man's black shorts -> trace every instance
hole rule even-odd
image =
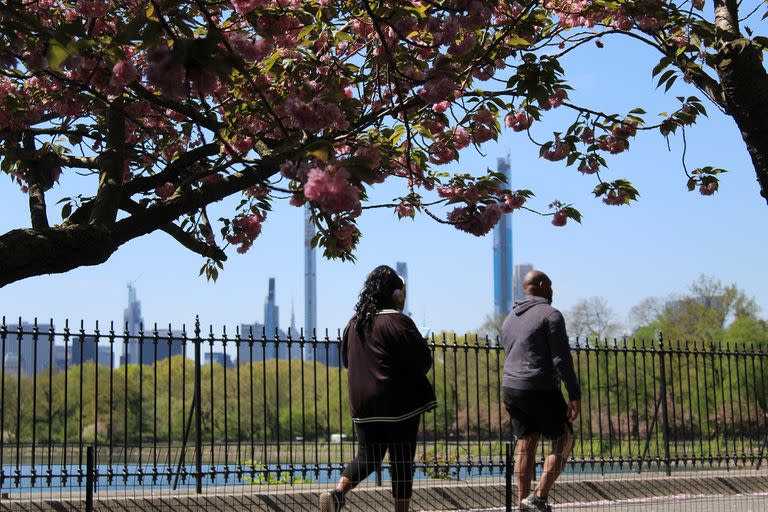
[[[521,438],[537,432],[548,439],[556,439],[564,435],[567,427],[572,433],[572,426],[567,417],[567,404],[560,389],[542,390],[523,390],[508,388],[504,388],[504,404],[510,418],[511,434],[517,438]]]

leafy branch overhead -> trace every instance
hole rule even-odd
[[[668,2],[657,1],[555,0],[520,2],[493,0],[394,0],[376,3],[333,0],[130,1],[84,0],[23,0],[0,4],[0,168],[29,196],[30,226],[0,235],[0,286],[25,278],[103,262],[124,243],[159,229],[207,259],[200,272],[215,280],[229,245],[245,253],[260,233],[275,200],[287,199],[294,207],[308,204],[318,233],[314,241],[330,257],[351,259],[361,234],[356,222],[367,209],[389,207],[399,218],[423,215],[479,237],[488,233],[503,215],[520,208],[547,216],[556,227],[582,218],[573,204],[555,199],[545,208],[533,204],[533,190],[511,190],[501,174],[463,166],[458,156],[495,140],[507,128],[538,145],[542,159],[567,164],[595,181],[594,195],[608,205],[627,205],[641,196],[627,177],[608,176],[607,161],[627,149],[641,132],[679,137],[705,113],[705,101],[735,120],[752,159],[761,193],[768,200],[768,79],[761,61],[768,39],[754,32],[766,7],[728,0]],[[563,65],[569,53],[587,45],[605,46],[612,36],[622,36],[659,51],[660,63],[650,72],[664,91],[681,81],[696,92],[679,98],[673,111],[653,119],[640,107],[625,113],[602,112],[599,105],[577,105]],[[46,196],[55,184],[78,174],[91,177],[91,186],[60,202],[62,222],[52,222]],[[690,171],[683,165],[687,187],[709,196],[718,189],[721,169],[705,165]],[[384,181],[400,182],[403,192],[386,204],[370,204],[369,192]],[[242,198],[234,212],[222,219],[208,218],[207,206],[233,196]],[[568,123],[549,136],[542,122],[553,108],[573,113]],[[444,172],[448,163],[459,171]]]

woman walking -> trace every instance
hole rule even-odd
[[[348,369],[348,385],[351,414],[357,430],[358,452],[354,460],[346,466],[334,490],[322,494],[320,498],[320,512],[339,512],[344,505],[346,494],[381,465],[384,454],[389,453],[395,512],[408,512],[412,491],[413,467],[418,429],[421,414],[437,406],[434,391],[426,375],[432,364],[431,352],[412,320],[402,313],[406,292],[404,280],[389,266],[379,266],[368,275],[356,306],[354,315],[345,329],[341,343],[342,364]]]

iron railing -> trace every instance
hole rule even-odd
[[[346,375],[339,358],[340,334],[307,337],[256,332],[202,330],[197,320],[192,329],[117,330],[112,323],[107,329],[48,325],[8,325],[3,318],[0,335],[0,491],[10,492],[61,487],[81,488],[86,485],[87,447],[95,447],[94,482],[114,486],[193,485],[199,493],[204,486],[277,480],[318,482],[335,480],[344,463],[354,455],[356,436],[348,411]],[[635,471],[699,467],[759,466],[765,460],[768,435],[768,351],[763,345],[666,341],[661,336],[654,340],[577,340],[571,348],[583,390],[582,413],[575,426],[576,441],[567,471]],[[474,475],[504,475],[507,462],[507,418],[502,399],[503,349],[494,339],[475,337],[430,338],[435,362],[429,373],[438,397],[439,408],[422,417],[416,478],[462,478]]]

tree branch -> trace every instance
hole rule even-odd
[[[194,235],[185,231],[177,225],[172,222],[158,228],[171,236],[182,245],[193,252],[218,261],[225,261],[227,257],[224,251],[216,245],[211,245],[194,237]],[[132,214],[137,214],[145,209],[137,203],[129,199],[125,199],[120,207],[125,211]]]
[[[125,118],[121,100],[117,98],[106,110],[106,119],[107,141],[105,151],[100,155],[98,160],[100,171],[99,185],[98,190],[91,213],[89,223],[94,224],[112,224],[115,220],[120,202],[123,170],[125,159]]]

